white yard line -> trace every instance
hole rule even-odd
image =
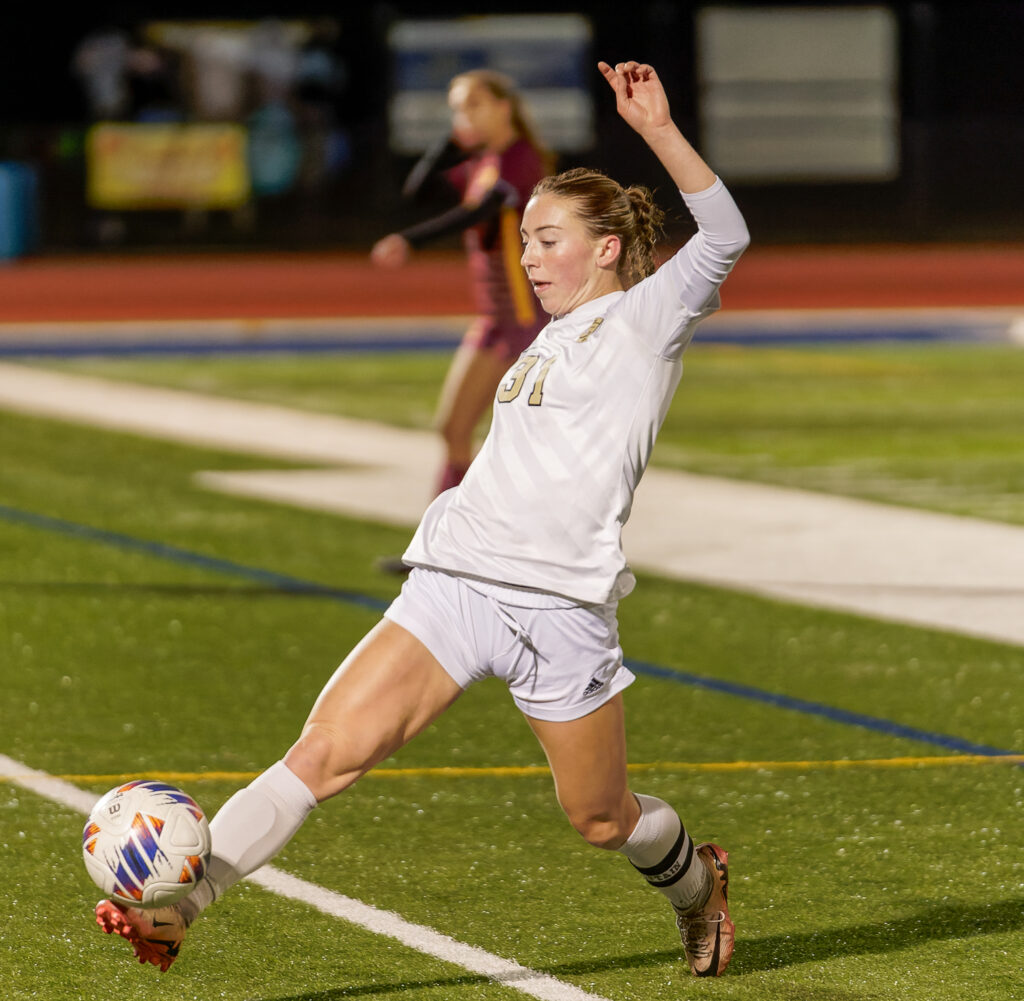
[[[272,892],[304,903],[328,915],[342,919],[377,934],[394,939],[412,949],[463,968],[543,1001],[607,1001],[602,997],[454,939],[425,926],[415,924],[392,912],[383,911],[361,902],[310,883],[266,865],[250,876],[249,880]]]
[[[271,345],[299,342],[333,344],[377,339],[395,348],[425,339],[449,342],[454,346],[474,318],[470,316],[439,315],[427,318],[377,317],[327,318],[254,317],[233,319],[129,320],[0,322],[0,346],[19,345],[45,347],[106,344],[129,348],[157,344],[200,343],[211,349],[238,346],[254,349]]]
[[[409,922],[396,913],[379,909],[298,878],[268,865],[249,876],[248,880],[270,892],[305,904],[329,916],[341,919],[376,934],[391,938],[410,948],[494,981],[541,1001],[607,1001],[607,999],[457,940],[428,927]],[[0,776],[23,788],[86,816],[97,799],[95,795],[42,771],[31,768],[0,753]]]
[[[677,579],[697,582],[1024,646],[1024,528],[803,491],[653,469],[644,476],[623,541],[632,566]],[[199,481],[211,489],[412,527],[422,514],[441,454],[439,437],[429,432],[402,430],[372,422],[0,363],[0,408],[110,428],[178,442],[331,467],[308,470],[212,471],[200,474]]]

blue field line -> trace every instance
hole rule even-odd
[[[157,557],[181,564],[227,574],[272,587],[288,593],[325,597],[382,612],[391,602],[362,594],[315,583],[272,571],[236,563],[232,561],[206,555],[164,543],[149,541],[111,531],[0,505],[0,517],[12,523],[18,523]]]
[[[268,570],[198,553],[168,544],[141,539],[115,532],[19,509],[0,504],[0,518],[16,523],[146,554],[181,564],[230,575],[277,588],[288,593],[322,597],[380,612],[389,606],[391,601],[324,585]],[[989,756],[1004,756],[1014,752],[939,733],[923,730],[880,718],[757,688],[740,683],[709,677],[626,657],[624,664],[637,674],[737,697],[896,737],[913,740],[961,753]]]
[[[699,343],[753,347],[808,346],[896,343],[920,344],[961,343],[999,343],[1007,341],[1001,332],[997,333],[968,326],[940,325],[905,326],[889,326],[882,323],[872,327],[863,326],[784,329],[751,329],[740,326],[717,325],[713,331],[702,331],[696,336]]]
[[[132,339],[100,336],[90,339],[49,335],[17,340],[0,338],[0,358],[67,358],[97,356],[121,357],[182,355],[187,356],[335,353],[379,353],[450,351],[458,345],[462,333],[417,332],[412,324],[397,336],[371,329],[311,337],[285,332],[257,339],[245,335],[230,340],[222,337],[204,337],[185,331],[162,336],[158,334]],[[756,347],[868,344],[891,342],[916,343],[944,343],[959,342],[996,343],[1008,340],[1004,326],[945,323],[894,324],[890,323],[810,326],[803,322],[792,327],[749,325],[734,320],[704,328],[697,337],[700,343]]]
[[[831,721],[860,727],[891,736],[933,744],[953,751],[975,755],[1003,756],[1014,752],[986,745],[979,744],[960,738],[919,729],[876,717],[761,689],[740,683],[718,679],[626,658],[625,665],[635,672],[665,680],[670,680],[703,689],[744,698],[780,708],[822,717]]]

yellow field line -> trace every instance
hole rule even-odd
[[[950,767],[1001,764],[1024,764],[1024,754],[1002,755],[957,755],[922,757],[903,757],[876,759],[848,759],[809,761],[668,762],[635,763],[627,766],[630,773],[727,772],[758,771],[810,771],[836,769],[907,768]],[[366,778],[391,779],[414,777],[456,778],[483,777],[521,777],[546,776],[550,774],[548,766],[497,766],[493,767],[457,767],[379,768],[368,773]],[[190,783],[202,781],[248,782],[261,773],[252,771],[217,771],[195,772],[165,771],[145,771],[128,776],[121,774],[66,774],[55,776],[65,781],[81,784],[118,783],[129,779],[140,778],[179,783]],[[17,781],[29,776],[0,775],[0,781]]]

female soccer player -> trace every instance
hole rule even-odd
[[[719,287],[748,243],[746,226],[728,191],[675,127],[661,83],[651,66],[630,62],[598,67],[615,92],[618,112],[644,140],[679,188],[699,231],[675,256],[656,270],[654,253],[659,212],[646,188],[624,189],[599,172],[577,169],[540,181],[527,205],[522,222],[522,265],[550,321],[497,387],[491,431],[461,485],[433,500],[404,556],[414,568],[382,620],[350,653],[318,697],[299,739],[279,761],[228,801],[212,822],[213,853],[207,877],[183,903],[158,911],[124,910],[105,900],[96,906],[99,924],[130,939],[140,960],[168,968],[196,914],[238,880],[271,859],[291,838],[317,803],[339,793],[430,724],[475,680],[491,674],[503,678],[547,754],[559,802],[575,829],[592,845],[621,852],[672,905],[688,962],[696,976],[720,975],[731,959],[734,931],[727,907],[727,853],[712,843],[695,844],[671,805],[628,788],[622,691],[634,678],[623,665],[616,624],[617,602],[635,586],[620,546],[621,529],[681,372],[681,358],[698,322],[719,307]]]
[[[394,268],[405,263],[411,250],[443,235],[463,230],[474,296],[480,316],[467,331],[451,363],[441,394],[436,421],[445,444],[446,459],[435,486],[435,494],[459,484],[473,457],[473,431],[492,401],[498,384],[510,364],[535,337],[548,319],[538,308],[519,262],[521,212],[535,184],[546,174],[550,156],[536,136],[523,101],[511,80],[495,71],[480,69],[459,74],[449,83],[448,100],[452,115],[452,133],[425,153],[410,174],[402,190],[405,197],[413,199],[440,180],[462,200],[459,205],[448,212],[377,241],[370,254],[374,262]]]

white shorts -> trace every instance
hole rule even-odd
[[[400,594],[383,615],[415,635],[462,688],[491,675],[505,681],[517,706],[527,717],[566,722],[589,714],[633,682],[635,677],[622,663],[623,654],[619,644],[615,602],[599,605],[582,605],[552,595],[510,588],[417,567],[409,573]]]

